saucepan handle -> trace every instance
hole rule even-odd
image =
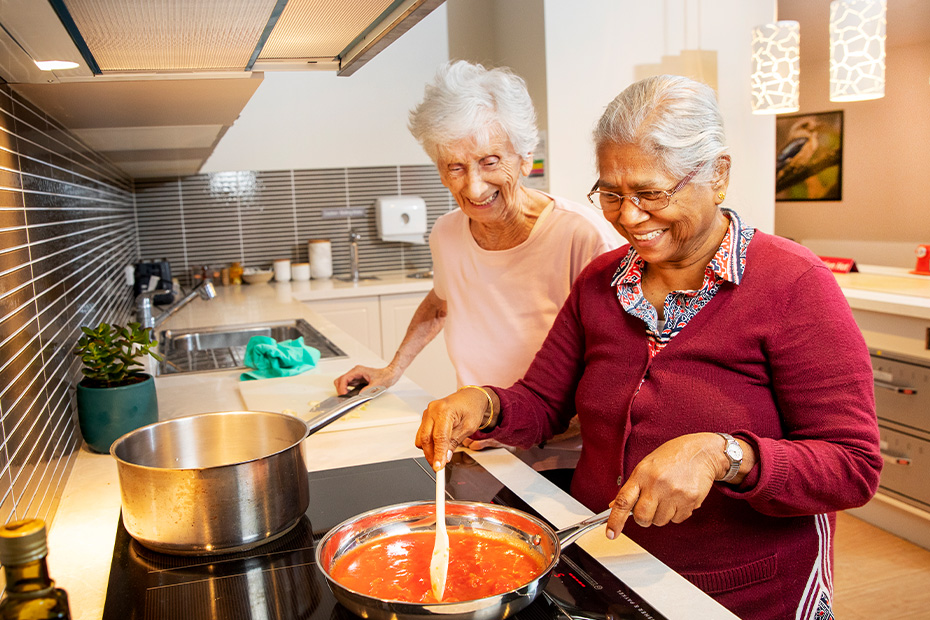
[[[612,509],[608,509],[596,515],[575,524],[559,530],[556,533],[562,547],[572,544],[576,540],[584,534],[593,529],[606,523]]]

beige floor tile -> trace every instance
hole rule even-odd
[[[930,617],[930,552],[845,513],[840,513],[837,520],[834,574],[835,604],[834,611],[838,620],[870,620],[876,618],[894,618],[898,620],[925,620]]]

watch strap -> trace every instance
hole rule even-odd
[[[724,477],[719,480],[721,482],[728,482],[737,476],[742,460],[732,458],[729,452],[730,445],[736,445],[740,452],[742,451],[734,437],[726,433],[720,432],[716,433],[725,439],[724,453],[730,462],[730,467]]]

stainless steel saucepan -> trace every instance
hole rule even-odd
[[[117,461],[121,495],[123,523],[128,533],[144,546],[160,552],[184,555],[205,555],[246,550],[284,535],[296,525],[309,506],[309,481],[302,444],[308,436],[385,391],[384,386],[367,386],[337,405],[305,421],[291,415],[267,412],[237,411],[193,415],[155,423],[130,432],[113,442],[110,451]]]
[[[586,532],[606,522],[609,510],[557,532],[536,517],[512,508],[484,503],[455,501],[445,503],[447,527],[451,530],[463,529],[490,533],[508,538],[541,554],[545,561],[545,568],[527,583],[506,593],[474,600],[430,604],[378,599],[345,587],[332,577],[331,570],[340,558],[355,548],[379,537],[421,531],[435,531],[436,518],[434,502],[414,502],[389,506],[364,513],[348,520],[331,529],[318,543],[315,552],[316,563],[337,600],[356,615],[371,620],[426,620],[432,618],[447,620],[501,620],[518,612],[531,603],[544,589],[552,570],[558,562],[562,548],[570,544]]]

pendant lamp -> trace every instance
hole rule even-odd
[[[884,97],[885,68],[886,0],[833,0],[830,5],[830,100],[836,102],[859,101]]]
[[[751,77],[752,113],[757,114],[774,114],[799,111],[799,79],[800,69],[799,50],[800,26],[797,21],[784,20],[755,27],[752,33],[752,56],[753,72]]]

